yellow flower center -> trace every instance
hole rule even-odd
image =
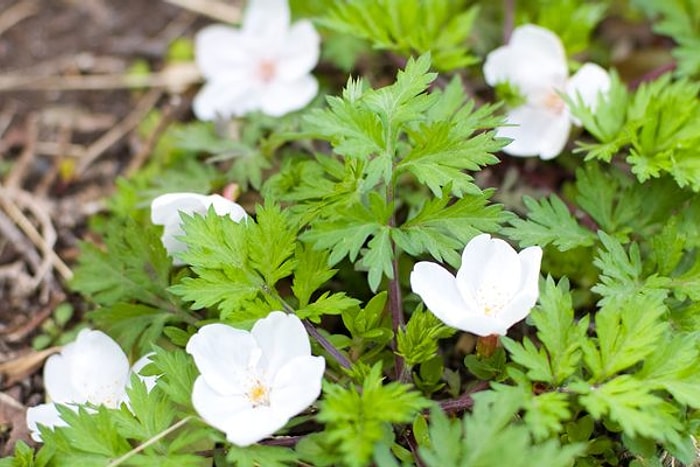
[[[489,283],[483,283],[478,288],[475,295],[475,299],[481,309],[486,316],[493,316],[497,314],[506,306],[510,299],[510,297],[497,284]]]
[[[270,406],[269,393],[269,388],[262,383],[261,381],[256,379],[253,383],[247,394],[248,398],[254,407],[261,406]]]

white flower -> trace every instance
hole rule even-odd
[[[516,125],[498,128],[498,136],[512,138],[512,142],[502,150],[513,156],[538,156],[543,159],[552,159],[562,151],[567,141],[572,123],[579,124],[572,116],[560,93],[576,100],[578,94],[586,106],[594,110],[600,93],[606,94],[610,87],[609,73],[596,64],[586,63],[569,79],[565,51],[559,38],[549,30],[533,25],[525,25],[515,29],[508,45],[500,47],[488,54],[483,70],[486,82],[493,87],[501,83],[508,83],[517,89],[526,102],[509,110],[507,114],[507,124]]]
[[[483,336],[495,334],[505,335],[509,327],[527,316],[538,299],[538,282],[542,251],[540,247],[528,247],[518,254],[506,241],[490,238],[489,234],[481,234],[472,239],[466,246],[462,255],[462,265],[455,276],[439,265],[429,262],[420,262],[415,265],[410,277],[411,289],[421,297],[429,310],[448,326]]]
[[[274,310],[265,318],[257,321],[249,333],[223,324],[212,324],[202,327],[188,342],[186,349],[192,356],[201,374],[195,382],[192,397],[194,408],[207,423],[225,433],[229,441],[239,446],[246,446],[257,442],[279,430],[295,415],[302,411],[317,399],[321,390],[321,383],[325,367],[325,360],[321,357],[312,356],[308,336],[299,318]]]
[[[44,385],[49,403],[29,408],[26,415],[27,423],[34,441],[42,441],[37,424],[41,424],[51,428],[68,425],[60,416],[55,404],[66,404],[76,409],[76,405],[88,403],[116,408],[123,402],[129,403],[126,391],[132,373],[137,373],[148,361],[146,356],[135,363],[134,368],[130,370],[127,357],[118,344],[103,332],[86,329],[80,332],[74,342],[64,346],[60,353],[51,356],[47,361],[44,368]],[[141,377],[149,390],[155,383],[155,377]]]
[[[207,196],[193,193],[170,193],[156,197],[151,204],[151,220],[155,225],[164,225],[164,231],[161,240],[171,258],[177,253],[187,250],[185,244],[176,238],[185,234],[182,229],[180,213],[191,215],[196,213],[203,215],[208,211],[209,207],[213,206],[215,212],[220,216],[228,216],[233,220],[237,222],[246,217],[246,212],[240,205],[217,194]],[[172,261],[176,265],[183,265],[183,262],[176,258]]]
[[[259,110],[270,116],[280,116],[303,107],[309,103],[318,92],[318,83],[310,73],[317,63],[320,55],[320,37],[309,20],[297,21],[290,26],[290,11],[286,0],[251,0],[247,7],[241,28],[237,29],[223,25],[213,25],[205,28],[197,34],[195,41],[196,62],[207,81],[194,100],[193,109],[199,120],[212,120],[218,117],[242,116],[247,113]]]

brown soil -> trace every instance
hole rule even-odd
[[[103,208],[102,201],[113,189],[115,179],[128,168],[135,169],[142,161],[134,160],[134,155],[142,153],[145,143],[132,130],[150,109],[171,106],[173,97],[162,90],[88,89],[60,90],[67,81],[105,75],[124,75],[137,60],[145,60],[153,70],[159,70],[170,43],[179,36],[188,36],[209,20],[160,0],[0,0],[0,456],[10,453],[17,440],[29,441],[24,420],[25,407],[42,402],[40,367],[50,351],[34,352],[30,344],[59,302],[73,303],[79,312],[82,305],[69,292],[66,284],[77,253],[76,244],[84,231],[87,217]]]

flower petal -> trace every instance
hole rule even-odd
[[[520,259],[522,272],[522,278],[518,293],[508,305],[502,309],[498,316],[509,327],[525,318],[529,313],[535,304],[539,295],[539,276],[542,256],[543,252],[541,248],[537,246],[532,246],[521,251],[518,255]]]
[[[504,335],[506,334],[508,327],[499,317],[473,313],[462,315],[455,328],[481,336],[488,336],[493,334]]]
[[[246,211],[238,204],[217,194],[206,196],[207,210],[210,205],[212,205],[217,215],[222,216],[228,215],[231,219],[237,222],[246,217],[247,215]]]
[[[322,357],[310,356],[296,358],[288,362],[276,374],[270,389],[270,406],[274,408],[276,412],[291,417],[301,412],[314,402],[320,396],[323,375],[325,368],[325,361]]]
[[[320,54],[320,37],[310,21],[304,20],[295,23],[291,28],[284,44],[282,44],[277,54],[277,64],[276,71],[280,79],[286,81],[294,81],[310,72],[317,65]]]
[[[261,96],[260,88],[254,85],[253,80],[244,76],[243,72],[236,72],[218,76],[207,83],[203,86],[193,100],[193,110],[198,119],[205,121],[210,121],[220,118],[228,118],[232,116],[240,116],[259,109]]]
[[[247,446],[263,439],[283,427],[289,421],[287,417],[265,406],[253,407],[248,398],[244,396],[223,396],[208,385],[203,378],[199,377],[195,382],[192,393],[192,402],[195,409],[202,418],[210,425],[226,433],[227,439],[238,446]]]
[[[262,353],[262,357],[259,364],[269,379],[274,377],[278,370],[297,357],[308,357],[312,354],[308,335],[301,321],[297,316],[277,311],[273,311],[265,318],[258,320],[252,328],[251,333]]]
[[[250,55],[246,46],[247,38],[237,29],[220,24],[216,24],[205,27],[196,34],[195,41],[195,60],[203,76],[210,79],[233,70],[249,67]]]
[[[199,376],[195,381],[192,391],[192,403],[194,408],[206,423],[222,431],[226,431],[239,417],[242,412],[253,410],[253,408],[248,398],[244,395],[223,395],[208,385],[203,376]]]
[[[255,443],[270,436],[287,424],[289,417],[279,413],[271,407],[263,406],[259,406],[248,410],[241,411],[237,415],[226,420],[226,426],[223,431],[226,433],[227,440],[239,446],[244,447]]]
[[[420,296],[428,309],[439,319],[449,326],[456,328],[465,314],[474,313],[473,305],[466,304],[459,292],[455,277],[448,271],[442,267],[432,262],[420,262],[415,264],[410,276],[410,282],[413,292]]]
[[[516,126],[498,127],[496,136],[514,139],[507,146],[502,149],[507,154],[524,157],[531,156],[538,156],[545,160],[553,158],[560,154],[568,140],[571,125],[567,112],[557,113],[549,111],[540,107],[529,105],[525,105],[509,110],[506,123]]]
[[[186,351],[193,356],[195,363],[207,385],[223,396],[241,395],[245,393],[245,385],[248,375],[248,366],[255,354],[260,353],[257,344],[250,333],[222,324],[217,323],[203,326],[196,334],[191,337],[186,347]]]
[[[47,399],[53,402],[76,402],[80,403],[85,402],[86,398],[72,383],[70,363],[63,354],[55,354],[48,358],[45,364],[43,373],[45,390],[47,394]],[[71,345],[69,343],[64,349]]]
[[[563,86],[568,75],[565,51],[558,37],[549,30],[533,25],[524,25],[515,29],[508,44],[498,48],[488,54],[483,70],[485,79],[489,85],[493,86],[503,82],[509,82],[515,86],[526,96],[533,93]]]
[[[506,242],[500,239],[493,239],[487,234],[481,234],[471,240],[466,246],[462,254],[462,264],[456,275],[457,287],[464,298],[477,297],[480,291],[483,293],[491,291],[509,300],[516,294],[520,286],[521,278],[521,267],[520,260],[515,250]]]
[[[164,225],[171,222],[173,219],[177,219],[179,224],[179,211],[190,213],[195,211],[204,204],[207,196],[199,194],[183,192],[181,193],[170,193],[161,195],[155,198],[151,203],[151,220],[153,224],[160,225]]]
[[[566,94],[575,101],[580,97],[586,106],[593,110],[597,107],[598,99],[599,95],[604,95],[610,90],[611,82],[610,76],[606,70],[596,64],[590,63],[586,63],[568,80],[566,87]]]
[[[260,110],[267,115],[277,117],[281,116],[304,107],[315,97],[318,91],[318,83],[315,77],[311,75],[305,75],[291,82],[277,80],[266,87],[264,92],[260,97]]]
[[[262,38],[266,37],[283,36],[290,24],[290,12],[287,0],[250,0],[246,9],[242,25],[242,29],[245,34],[250,37],[257,37]]]
[[[538,293],[539,288],[538,284],[543,252],[542,248],[538,246],[532,246],[524,249],[518,254],[521,263],[522,275],[522,280],[521,289],[527,289]]]
[[[51,403],[46,404],[41,404],[37,406],[28,408],[26,412],[26,420],[31,436],[34,441],[41,442],[43,441],[38,426],[38,424],[44,425],[50,428],[61,426],[69,426],[60,416],[55,404]]]
[[[125,394],[125,386],[128,380],[129,364],[126,355],[115,341],[101,331],[83,330],[79,334],[75,342],[65,346],[60,355],[66,362],[55,367],[57,359],[47,361],[45,368],[45,384],[47,393],[55,402],[82,402],[87,401],[97,404],[103,404],[113,407],[118,406]],[[55,389],[59,389],[59,393],[65,389],[63,385],[55,385],[57,377],[69,379],[80,397],[70,400],[54,398]],[[68,373],[59,374],[58,370],[65,369],[67,365]]]

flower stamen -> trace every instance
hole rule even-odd
[[[271,83],[276,74],[276,65],[274,61],[270,60],[261,60],[257,67],[257,76],[259,80],[265,84]]]
[[[509,297],[498,285],[491,283],[485,283],[487,284],[482,284],[477,288],[475,299],[480,308],[486,316],[493,316],[498,314],[505,306],[509,302]]]
[[[556,91],[552,90],[547,94],[543,100],[543,105],[548,109],[554,113],[558,114],[562,114],[566,108],[566,103]]]
[[[262,383],[259,379],[255,379],[251,387],[247,392],[247,396],[253,406],[253,407],[264,406],[270,406],[269,393],[269,388]]]

